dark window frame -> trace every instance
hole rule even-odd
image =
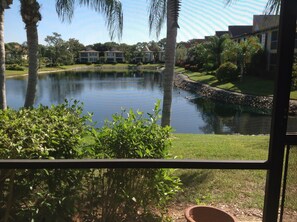
[[[123,159],[111,160],[18,160],[14,159],[4,160],[0,160],[0,169],[32,169],[55,168],[67,169],[72,168],[176,168],[199,169],[240,169],[267,170],[267,175],[263,216],[263,222],[278,222],[278,212],[280,201],[280,195],[282,176],[284,154],[286,145],[297,145],[297,134],[286,135],[288,114],[289,96],[290,92],[292,65],[293,61],[295,37],[296,26],[297,0],[282,0],[280,17],[280,21],[278,41],[278,73],[275,86],[272,120],[272,124],[270,140],[268,160],[258,161],[222,161],[200,160],[161,160],[157,159],[151,160],[143,159],[127,160]]]

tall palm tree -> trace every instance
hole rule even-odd
[[[163,100],[163,104],[161,125],[163,126],[170,125],[172,97],[172,93],[174,74],[175,55],[176,37],[177,33],[179,12],[180,8],[181,0],[150,0],[149,13],[149,25],[150,33],[154,28],[158,38],[163,25],[164,25],[165,17],[167,18],[167,33],[165,55],[165,66],[163,84],[164,91]],[[269,0],[266,6],[266,10],[270,13],[279,11],[280,0]],[[233,0],[225,0],[227,4],[231,4]]]
[[[150,33],[154,28],[158,37],[166,18],[167,28],[166,42],[165,55],[165,66],[163,82],[163,91],[164,89],[163,99],[162,116],[161,123],[162,127],[170,125],[171,117],[172,93],[173,88],[174,72],[175,60],[176,44],[177,28],[179,28],[178,23],[179,12],[181,3],[181,0],[151,0],[149,10],[149,25]]]
[[[41,19],[41,15],[39,11],[40,7],[39,3],[35,0],[21,0],[21,15],[26,29],[28,49],[29,64],[28,77],[28,82],[26,95],[24,107],[28,108],[33,106],[35,100],[37,80],[38,64],[38,37],[37,24]]]
[[[3,110],[7,108],[6,97],[5,77],[5,52],[4,33],[4,13],[5,9],[9,8],[9,5],[12,4],[12,0],[1,0],[0,3],[0,109],[4,109]]]
[[[29,54],[29,74],[26,98],[24,106],[28,108],[33,106],[34,104],[36,93],[36,89],[38,77],[37,73],[38,71],[38,39],[37,24],[41,19],[41,15],[39,11],[39,3],[35,0],[21,0],[21,12],[22,18],[26,26],[27,38]],[[123,24],[123,20],[122,7],[120,1],[116,0],[77,0],[78,4],[87,6],[91,8],[100,13],[103,13],[107,21],[107,25],[111,39],[117,34],[120,39],[122,32]],[[58,14],[62,19],[62,21],[67,20],[71,21],[74,12],[75,0],[56,0],[56,10]]]

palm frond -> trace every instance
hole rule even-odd
[[[80,6],[85,6],[96,11],[96,12],[101,13],[105,16],[107,28],[108,28],[111,40],[112,38],[113,40],[116,34],[119,40],[120,39],[122,35],[123,25],[123,15],[121,2],[118,0],[77,0],[79,1],[71,0],[56,0],[56,10],[58,14],[58,15],[62,20],[63,21],[67,20],[70,22],[73,16],[76,1]]]
[[[150,35],[154,29],[155,29],[157,38],[159,37],[161,30],[166,20],[165,20],[167,13],[167,0],[149,0],[150,2],[149,9],[148,7],[149,19],[149,29]]]
[[[280,12],[281,0],[268,0],[268,1],[265,8],[264,13],[267,14],[279,14]]]
[[[73,16],[74,8],[74,0],[56,0],[56,11],[58,15],[61,19],[63,21],[67,20],[68,21],[70,22]]]

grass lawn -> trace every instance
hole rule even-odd
[[[39,73],[52,72],[66,71],[69,70],[83,68],[99,68],[108,70],[127,71],[128,69],[133,67],[137,67],[137,65],[133,64],[122,64],[118,63],[120,64],[103,64],[105,65],[97,64],[93,64],[89,65],[81,64],[68,65],[56,67],[44,67],[39,69],[38,71]],[[5,71],[6,77],[14,77],[26,75],[28,74],[28,68],[24,68],[26,69],[23,71],[7,70]],[[158,67],[162,66],[162,64],[145,64],[140,66],[140,69],[147,70],[154,70]]]
[[[183,185],[182,190],[176,197],[175,202],[179,202],[191,204],[225,204],[243,209],[252,208],[262,209],[263,207],[266,171],[258,170],[197,170],[179,169],[174,172],[181,178]],[[188,134],[173,134],[172,142],[173,146],[169,151],[172,156],[175,156],[179,159],[193,159],[224,160],[263,160],[267,159],[269,136],[254,136],[232,135],[210,135]],[[290,210],[297,210],[297,193],[295,188],[297,179],[296,171],[296,167],[294,168],[289,176],[288,185],[288,194],[287,205]],[[291,165],[297,167],[297,150],[293,150],[291,161]]]
[[[176,72],[183,72],[183,74],[187,75],[190,79],[215,87],[223,89],[247,94],[256,95],[272,96],[273,95],[274,83],[272,80],[263,79],[256,77],[250,76],[246,76],[243,81],[238,80],[238,81],[229,82],[225,83],[220,83],[214,75],[206,74],[208,73],[193,72],[186,70],[183,68],[178,68],[177,67]],[[297,99],[297,91],[292,91],[291,95],[291,99]]]

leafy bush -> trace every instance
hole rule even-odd
[[[28,221],[72,221],[79,218],[83,221],[155,221],[157,211],[162,215],[166,212],[166,205],[172,196],[179,190],[180,180],[172,175],[172,171],[163,169],[96,169],[78,170],[74,169],[66,170],[58,169],[50,170],[1,170],[0,171],[0,214],[4,221],[24,221],[24,217]],[[167,148],[171,145],[169,137],[171,129],[169,127],[163,128],[157,124],[159,117],[159,103],[156,107],[154,114],[149,114],[146,119],[141,112],[129,112],[126,119],[124,113],[113,116],[113,121],[107,121],[102,129],[95,129],[85,124],[90,115],[82,116],[82,107],[75,101],[72,106],[68,103],[50,107],[40,106],[35,109],[21,109],[17,111],[10,109],[0,112],[0,159],[62,159],[101,158],[167,158]]]
[[[13,64],[11,65],[7,65],[6,68],[8,70],[23,71],[25,70],[23,67],[17,64]]]
[[[230,62],[227,62],[223,64],[217,69],[216,74],[217,79],[221,82],[223,82],[235,80],[238,78],[239,73],[236,65]]]
[[[163,169],[107,169],[101,172],[101,177],[99,183],[103,180],[101,198],[102,196],[102,213],[103,221],[144,221],[138,213],[142,211],[142,216],[153,214],[158,209],[164,213],[168,201],[179,189],[179,179],[171,175],[171,171]],[[124,113],[113,115],[113,121],[106,121],[104,127],[97,132],[94,131],[96,139],[96,145],[94,148],[95,153],[101,158],[144,158],[148,159],[155,158],[166,158],[168,148],[171,144],[169,138],[171,129],[168,127],[163,128],[157,124],[159,117],[159,105],[156,105],[154,114],[148,114],[148,118],[144,118],[143,113],[139,112],[135,113],[131,110],[127,113],[127,118],[124,117]]]
[[[35,109],[21,109],[17,111],[10,109],[4,111],[0,111],[0,132],[1,136],[0,145],[0,159],[51,159],[82,158],[80,147],[80,142],[87,128],[86,121],[89,116],[82,116],[82,109],[75,100],[73,106],[67,103],[51,107],[41,106]],[[5,218],[13,217],[15,221],[23,221],[25,217],[29,221],[69,221],[74,213],[76,208],[78,196],[77,191],[73,188],[80,189],[82,174],[77,170],[57,170],[0,170],[0,186],[1,192],[0,197],[0,214]]]

